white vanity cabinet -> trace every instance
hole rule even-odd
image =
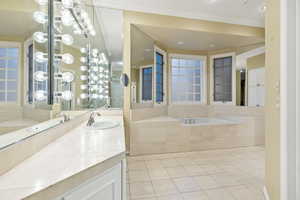
[[[83,183],[70,191],[67,192],[62,196],[54,200],[125,200],[126,196],[123,191],[124,190],[126,191],[125,185],[122,179],[123,175],[122,174],[124,170],[122,168],[122,162],[113,167],[107,170],[101,174]]]

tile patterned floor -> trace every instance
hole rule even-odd
[[[216,150],[196,152],[181,153],[163,154],[142,156],[130,157],[127,158],[128,168],[127,178],[128,200],[264,200],[263,194],[264,176],[264,168],[265,155],[264,148],[260,147],[250,147],[246,148],[241,148],[225,150]]]

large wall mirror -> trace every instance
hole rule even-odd
[[[264,81],[265,55],[264,42],[264,38],[231,36],[224,34],[216,34],[201,32],[197,34],[193,32],[168,29],[138,25],[131,25],[131,108],[134,109],[152,107],[160,101],[169,105],[195,105],[199,104],[206,105],[245,106],[252,107],[263,107],[265,94]],[[158,73],[158,66],[168,69],[166,71],[162,70],[162,73]],[[160,45],[165,50],[159,50]],[[167,50],[167,54],[162,53]],[[233,44],[235,40],[237,44]]]
[[[122,108],[122,87],[119,81],[122,70],[122,58],[119,53],[114,58],[114,53],[107,49],[107,42],[103,33],[108,30],[108,25],[112,21],[104,22],[109,19],[111,13],[121,17],[120,12],[101,8],[85,1],[69,1],[9,0],[3,0],[0,4],[0,22],[1,26],[0,35],[0,149],[10,145],[39,132],[62,123],[63,115],[68,115],[69,119],[91,110],[114,107],[114,108]],[[121,42],[122,29],[120,25],[119,37]],[[117,23],[122,24],[121,18]]]
[[[132,108],[135,108],[151,106],[153,103],[153,80],[154,66],[153,68],[154,62],[154,40],[146,34],[140,30],[137,26],[131,25],[132,44],[131,53],[131,102]]]

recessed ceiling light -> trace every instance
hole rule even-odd
[[[213,3],[217,2],[217,0],[208,0],[208,2],[212,4]]]
[[[264,3],[259,9],[261,13],[265,13],[267,8],[267,7]]]
[[[177,44],[179,45],[183,45],[185,43],[182,41],[178,41]]]
[[[242,0],[242,2],[245,6],[248,2],[248,0]]]
[[[210,44],[209,46],[212,48],[216,47],[215,46],[215,44]]]

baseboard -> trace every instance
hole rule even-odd
[[[266,186],[264,186],[263,191],[265,199],[266,200],[270,200],[268,192]]]

